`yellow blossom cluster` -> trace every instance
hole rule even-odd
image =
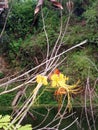
[[[38,84],[48,85],[47,78],[46,76],[38,75],[37,74],[36,80]]]
[[[71,102],[71,94],[75,94],[75,95],[81,92],[81,87],[78,87],[79,81],[77,83],[73,85],[68,85],[67,82],[69,79],[69,78],[65,76],[61,73],[60,72],[59,74],[53,73],[50,78],[50,83],[51,87],[57,88],[55,95],[57,96],[61,96],[65,94],[66,94],[68,98],[68,102],[67,106],[69,110],[70,111],[72,107]],[[36,80],[38,84],[48,85],[47,77],[46,76],[38,75]]]
[[[53,74],[51,77],[51,86],[54,87],[64,87],[66,82],[68,79],[69,78],[60,73],[59,75],[57,74]]]

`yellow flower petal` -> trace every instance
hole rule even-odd
[[[53,80],[58,81],[59,78],[57,74],[53,74],[51,77],[51,80],[55,81]]]
[[[52,86],[53,87],[57,87],[55,86],[60,87],[64,87],[65,85],[65,77],[61,72],[58,76],[58,74],[54,74],[51,76],[52,84],[51,82]]]
[[[43,77],[43,85],[47,85],[48,84],[47,79],[46,77]]]
[[[57,74],[53,74],[51,77],[51,86],[53,87],[57,87],[58,86],[58,82],[59,78]]]
[[[37,75],[36,79],[37,83],[42,83],[42,79],[41,75]]]
[[[58,83],[60,87],[64,87],[65,85],[65,76],[64,75],[60,73],[59,76],[59,78]]]
[[[46,76],[38,75],[37,74],[36,81],[39,85],[40,84],[47,85],[48,84],[47,79],[47,77]]]
[[[65,82],[61,80],[59,80],[58,83],[60,87],[64,87],[65,86]]]
[[[61,73],[60,72],[59,77],[60,79],[64,79],[64,75]]]
[[[52,81],[51,86],[53,87],[57,87],[58,85],[56,81]]]

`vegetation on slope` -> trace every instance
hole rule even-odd
[[[62,17],[62,27],[63,29],[66,25],[67,20],[68,16],[68,11],[65,5],[67,1],[68,0],[62,2],[62,4],[64,8],[62,12],[58,9],[50,5],[49,1],[45,1],[44,5],[41,12],[34,17],[34,10],[36,6],[36,1],[31,1],[17,2],[13,3],[13,5],[10,13],[8,18],[6,30],[5,31],[0,39],[0,42],[2,49],[0,49],[0,53],[5,55],[10,65],[10,68],[14,68],[16,74],[16,72],[24,69],[29,69],[34,67],[38,65],[45,59],[46,55],[46,50],[47,46],[46,43],[47,41],[42,20],[42,18],[44,15],[45,28],[47,32],[49,40],[50,49],[51,51],[58,37],[60,31],[61,15]],[[64,36],[61,46],[59,50],[59,53],[77,44],[86,39],[88,40],[88,43],[75,49],[72,51],[68,52],[64,55],[63,55],[62,59],[66,57],[67,57],[65,61],[59,68],[59,70],[65,74],[70,77],[70,79],[69,84],[74,83],[79,79],[80,79],[81,83],[81,85],[84,89],[85,92],[85,87],[88,80],[87,80],[89,77],[91,88],[96,87],[95,91],[98,92],[98,87],[95,82],[98,76],[98,30],[98,12],[97,14],[98,6],[98,1],[96,0],[91,1],[89,0],[88,2],[84,0],[74,0],[74,7],[73,12],[70,19],[68,28]],[[36,99],[35,105],[48,104],[57,105],[57,103],[53,95],[53,91],[47,91],[47,89],[46,88],[44,92],[40,90],[39,95],[41,94],[40,99],[39,97],[37,101]],[[7,105],[11,104],[11,101],[14,95],[15,94],[9,95],[9,93],[7,98],[5,95],[1,96],[1,100],[0,105]],[[76,98],[76,103],[74,100],[73,102],[76,106],[80,103],[79,102],[83,103],[80,97],[80,100]],[[1,72],[0,73],[0,78],[6,77],[6,75]],[[94,105],[98,103],[95,97],[93,98],[94,102]],[[28,93],[33,89],[29,88]],[[88,104],[90,104],[90,101],[88,101]],[[42,13],[43,11],[43,16],[42,17]],[[44,68],[40,68],[38,69],[42,69]],[[21,105],[21,101],[20,104],[18,105]],[[11,73],[13,73],[12,70]],[[40,93],[43,92],[42,94]]]

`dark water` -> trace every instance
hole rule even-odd
[[[86,116],[85,115],[81,118],[83,119],[81,121],[80,116],[79,114],[81,113],[76,114],[74,117],[74,115],[69,118],[62,120],[59,130],[61,130],[66,127],[69,126],[78,116],[78,121],[74,123],[71,127],[68,128],[68,130],[89,130],[89,128],[87,124]],[[24,123],[29,123],[30,121],[33,127],[37,125],[42,121],[42,117],[38,115],[35,114],[36,119],[35,120],[31,120],[30,117],[25,118]],[[45,122],[41,125],[41,127],[45,126],[47,123],[51,122],[55,115],[55,110],[52,110],[50,114],[49,115],[49,116]],[[91,117],[89,117],[89,121],[91,129],[92,130],[94,130],[94,125]],[[95,119],[96,125],[95,123],[96,130],[98,130],[98,118]],[[55,121],[54,123],[49,126],[53,126],[57,124],[58,124],[59,121]],[[69,115],[65,115],[65,117],[67,116]]]
[[[76,109],[73,110],[77,112],[72,116],[66,119],[63,119],[60,125],[60,126],[59,130],[63,130],[62,129],[67,127],[71,123],[78,117],[77,123],[76,121],[72,126],[67,129],[70,130],[89,130],[89,128],[87,124],[86,116],[84,112],[84,110],[82,114],[81,115],[81,110],[83,109],[80,108]],[[33,118],[28,114],[25,118],[22,123],[22,125],[28,124],[32,124],[32,126],[33,128],[39,124],[40,123],[41,123],[45,116],[42,116],[47,114],[47,110],[46,109],[41,107],[42,108],[35,108],[30,110],[33,114],[34,117]],[[54,108],[50,111],[49,115],[46,120],[40,127],[44,127],[47,124],[52,121],[58,110],[56,109],[58,108]],[[8,114],[10,115],[12,111],[11,108],[4,108],[3,110],[3,107],[0,107],[0,114],[4,113],[2,114],[4,115]],[[90,117],[91,115],[89,114],[89,121],[91,129],[91,130],[95,130],[94,129],[93,125],[94,126],[92,118]],[[95,116],[94,119],[95,117],[95,122],[96,130],[98,130],[98,116],[97,112]],[[58,124],[59,120],[58,120],[54,122],[50,125],[50,127],[55,125]],[[66,114],[65,117],[69,115],[67,114]],[[38,128],[34,129],[34,130],[38,130],[36,129]]]

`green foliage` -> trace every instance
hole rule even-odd
[[[97,27],[98,17],[97,8],[98,8],[97,4],[98,6],[98,1],[97,1],[93,3],[86,11],[83,15],[86,20],[88,26],[93,27]]]
[[[3,78],[4,78],[4,73],[2,72],[0,72],[0,79]]]
[[[97,60],[98,60],[98,28],[98,24],[97,1],[92,0],[94,1],[90,3],[88,7],[83,7],[83,6],[80,8],[86,9],[86,12],[82,15],[73,19],[72,18],[72,23],[69,24],[69,27],[63,41],[64,41],[64,46],[63,48],[64,50],[80,42],[84,39],[88,39],[89,43],[84,46],[81,46],[79,49],[67,54],[68,58],[64,64],[66,65],[61,65],[62,72],[64,71],[67,76],[71,77],[72,82],[74,82],[78,80],[76,79],[81,79],[81,84],[84,84],[85,81],[88,76],[90,77],[91,81],[96,79],[98,76],[96,72],[96,67],[94,66],[98,66]],[[45,33],[43,29],[42,21],[41,17],[38,21],[38,25],[39,25],[37,29],[33,26],[32,28],[32,24],[34,20],[34,15],[33,15],[36,2],[36,1],[31,2],[31,0],[30,1],[20,2],[15,2],[12,9],[9,17],[7,27],[8,25],[7,34],[10,35],[10,43],[6,50],[9,50],[9,55],[7,55],[10,59],[10,64],[13,63],[13,67],[21,68],[23,68],[26,66],[32,67],[37,65],[34,58],[37,58],[39,64],[44,60],[45,55],[47,46],[46,45],[47,43]],[[59,33],[60,19],[60,14],[59,10],[53,10],[55,9],[51,6],[49,10],[48,7],[44,7],[43,10],[45,22],[45,25],[46,29],[49,39],[50,51],[54,45]],[[38,96],[39,96],[38,100],[36,100],[35,105],[50,105],[54,106],[58,104],[57,103],[54,97],[53,92],[47,89],[47,90],[42,93],[42,95],[40,91]],[[15,94],[10,93],[12,94],[6,95],[8,94],[0,96],[0,106],[4,105],[5,106],[10,106]],[[10,123],[10,116],[3,116],[5,117],[0,116],[0,128],[5,130],[6,128]],[[83,1],[84,0],[74,0],[75,4],[75,9],[79,7]],[[31,125],[27,125],[26,126],[22,126],[17,130],[31,130]],[[67,14],[66,13],[62,15],[63,22],[67,19]],[[8,45],[6,44],[2,45],[8,40],[4,36],[4,40],[1,46]],[[86,20],[86,24],[82,26],[82,20]],[[0,78],[4,77],[3,73],[0,73]],[[38,111],[45,113],[44,109]],[[96,100],[95,99],[97,105],[97,98]]]
[[[86,21],[86,28],[85,26],[86,30],[86,36],[90,43],[94,43],[92,44],[98,46],[98,32],[97,34],[98,26],[98,12],[97,14],[98,6],[98,1],[94,0],[93,3],[92,1],[90,5],[84,13],[83,16]]]
[[[7,115],[4,116],[0,115],[0,130],[12,130],[16,127],[15,126],[10,124],[11,120],[11,116]],[[32,130],[32,129],[31,125],[28,125],[28,124],[24,126],[17,126],[17,125],[16,123],[17,130]]]
[[[0,96],[0,106],[4,106],[2,107],[7,106],[7,107],[11,106],[12,101],[15,95],[15,93],[12,94],[11,92],[11,94],[7,94]]]
[[[4,128],[2,129],[5,130],[6,130],[8,125],[9,125],[10,120],[11,120],[9,115],[7,115],[3,117],[2,116],[1,114],[0,117],[0,129]]]
[[[83,30],[84,28],[79,25],[72,25],[74,26],[70,26],[68,31],[68,35],[64,37],[65,42],[66,40],[65,45],[73,45],[77,44],[83,40],[83,39],[87,39],[86,38],[85,34],[84,36],[85,30]]]
[[[43,28],[42,19],[40,18],[38,22],[40,27],[39,27],[33,35],[28,33],[28,35],[27,37],[26,34],[29,31],[31,25],[29,21],[32,21],[34,18],[33,14],[34,10],[34,5],[35,7],[36,2],[33,2],[33,3],[30,1],[26,2],[26,0],[24,3],[18,2],[19,3],[16,2],[14,6],[10,15],[9,20],[10,21],[8,25],[10,26],[10,30],[13,36],[17,37],[15,33],[19,34],[18,35],[18,39],[11,40],[9,47],[10,47],[9,52],[9,57],[10,61],[13,65],[15,67],[19,68],[27,66],[32,67],[38,65],[36,62],[35,58],[37,58],[38,62],[41,63],[42,59],[43,61],[46,54],[47,43],[45,34]],[[78,17],[74,19],[72,17],[72,22],[69,26],[68,30],[64,38],[64,47],[63,49],[69,48],[69,47],[78,43],[84,40],[84,39],[88,39],[89,43],[91,43],[91,49],[95,44],[95,46],[98,45],[97,35],[98,36],[97,28],[90,28],[90,26],[95,26],[93,25],[98,23],[96,22],[97,18],[96,9],[97,8],[96,1],[91,2],[90,0],[90,3],[87,8],[86,6],[86,11],[83,15],[82,19],[79,20]],[[50,51],[53,46],[54,46],[55,42],[56,41],[59,34],[60,18],[60,11],[55,9],[47,4],[45,3],[47,6],[45,6],[43,7],[43,11],[45,22],[45,26],[48,36],[49,39]],[[74,0],[75,4],[75,6],[80,4],[84,1],[83,0],[79,0],[79,1]],[[63,14],[62,16],[63,22],[67,19],[67,15]],[[83,25],[82,27],[82,20],[85,20],[86,18],[86,25]],[[17,23],[16,26],[14,26],[13,17]],[[17,22],[20,20],[18,19],[23,19],[23,22]],[[26,36],[24,40],[22,39],[22,35],[23,37]],[[28,28],[26,32],[25,31],[26,28]],[[48,5],[49,7],[49,9],[48,9]],[[64,23],[63,26],[65,26]],[[41,18],[41,13],[40,16]]]
[[[34,14],[33,16],[34,8],[36,3],[34,0],[33,2],[30,0],[29,1],[21,2],[17,2],[13,4],[13,7],[10,13],[7,25],[9,30],[7,31],[11,34],[14,34],[14,37],[17,38],[24,38],[27,33],[32,32],[32,25],[34,18]]]
[[[32,130],[31,125],[26,125],[25,126],[21,126],[21,127],[17,129],[19,130]]]
[[[40,64],[40,62],[44,57],[46,52],[47,44],[46,38],[43,28],[40,31],[40,29],[34,34],[33,35],[29,34],[25,39],[24,41],[22,38],[18,38],[17,40],[15,39],[11,41],[9,46],[10,48],[9,53],[9,57],[11,60],[11,61],[14,65],[24,67],[28,65],[29,62],[31,67],[32,66],[36,65],[34,58],[35,56],[38,60]],[[43,12],[45,16],[45,25],[47,33],[49,38],[49,42],[50,48],[54,45],[59,33],[58,29],[60,19],[59,21],[59,11],[56,11],[56,12],[45,7],[44,9],[43,7]],[[42,22],[40,18],[39,25],[43,26],[42,25]],[[20,29],[23,33],[24,31],[21,30],[21,27]],[[11,25],[12,27],[14,26],[12,25]],[[19,25],[15,26],[18,27],[18,26]],[[23,15],[22,13],[21,15]],[[28,26],[29,28],[29,25]],[[20,31],[19,32],[20,34]],[[14,36],[14,33],[13,34]]]
[[[53,93],[46,91],[41,95],[41,97],[39,99],[39,104],[43,104],[44,103],[46,105],[51,105],[55,103],[54,96],[53,98]]]
[[[89,76],[91,80],[92,78],[92,80],[96,79],[97,75],[96,74],[96,68],[93,66],[96,65],[96,62],[93,60],[92,55],[88,54],[90,53],[85,51],[86,50],[81,51],[83,50],[75,52],[74,52],[69,56],[67,64],[68,64],[68,68],[65,70],[67,70],[67,74],[71,75],[73,78],[71,79],[76,80],[77,78],[81,80],[81,81],[85,81],[85,79]]]

